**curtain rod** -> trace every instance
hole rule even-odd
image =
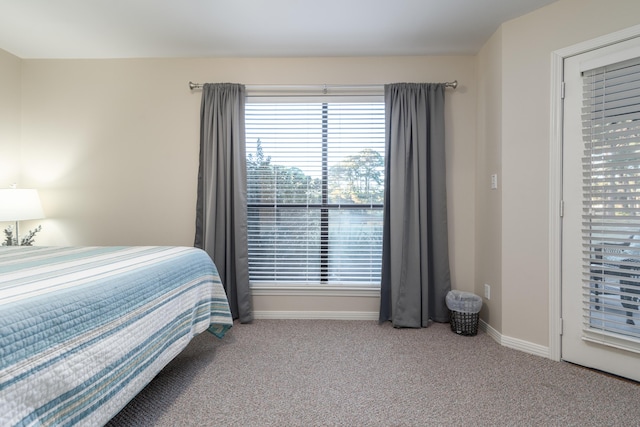
[[[343,90],[347,89],[364,90],[381,89],[383,85],[328,85],[323,85],[246,85],[247,91],[258,91],[281,90],[308,90],[312,89],[321,90],[326,94],[329,89],[339,89]],[[200,83],[194,83],[190,81],[189,86],[190,90],[201,89],[204,85]],[[456,89],[458,85],[457,79],[453,81],[444,83],[445,87]]]

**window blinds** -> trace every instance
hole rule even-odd
[[[640,59],[634,59],[584,72],[583,138],[585,146],[583,161],[583,221],[582,231],[584,252],[583,321],[584,339],[591,340],[635,351],[640,351],[640,312],[638,308],[640,293]]]
[[[384,104],[380,102],[352,102],[310,101],[301,102],[247,102],[245,113],[247,155],[249,274],[252,285],[379,285],[382,247],[382,209],[384,185]]]

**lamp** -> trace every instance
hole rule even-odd
[[[9,221],[15,221],[16,231],[15,235],[18,245],[20,245],[18,223],[19,221],[44,218],[44,215],[37,190],[33,189],[17,189],[14,184],[11,189],[0,189],[0,222]]]

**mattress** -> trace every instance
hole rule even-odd
[[[192,337],[206,330],[221,339],[233,323],[225,292],[214,264],[206,253],[199,249],[184,247],[1,247],[0,252],[0,426],[26,425],[103,425],[121,409],[170,361],[188,344]]]

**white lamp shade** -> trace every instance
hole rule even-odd
[[[0,221],[16,221],[45,218],[37,190],[33,189],[0,189]]]

